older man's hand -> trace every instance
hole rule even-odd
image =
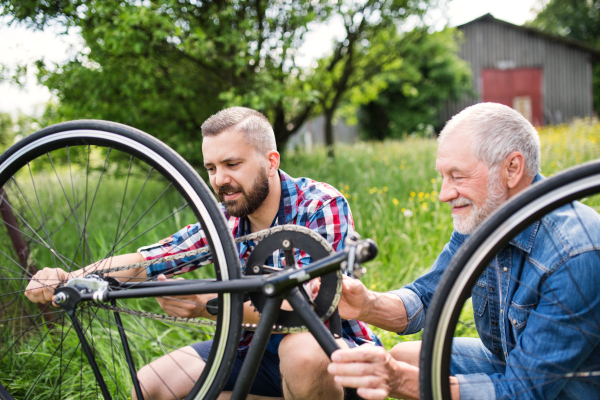
[[[338,306],[341,317],[345,319],[359,319],[361,313],[365,312],[365,308],[367,305],[369,298],[369,292],[363,283],[359,280],[344,276],[343,278],[342,295]]]
[[[345,387],[356,388],[358,395],[367,400],[383,400],[387,397],[401,397],[405,399],[418,398],[418,368],[409,365],[395,360],[383,348],[369,345],[363,345],[357,348],[335,351],[331,357],[332,362],[328,367],[328,372],[333,375],[335,381]]]

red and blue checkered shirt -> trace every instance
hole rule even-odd
[[[279,212],[272,225],[294,224],[306,227],[322,235],[336,251],[343,249],[346,236],[354,230],[354,223],[347,200],[331,185],[306,178],[292,178],[280,169],[281,186],[282,190]],[[185,227],[170,237],[154,245],[143,247],[138,250],[146,260],[150,260],[207,246],[207,239],[201,227],[196,223]],[[211,254],[208,252],[201,255],[147,266],[147,273],[150,278],[161,274],[178,274],[190,271],[200,266],[212,263]],[[342,320],[343,336],[360,345],[367,343],[382,345],[380,341],[366,324],[357,320]],[[229,227],[236,238],[250,233],[248,219],[229,216],[222,205],[221,207]],[[252,241],[237,244],[242,268],[245,268],[246,261],[256,244]],[[267,261],[268,266],[283,268],[285,258],[282,250],[277,257],[271,255]],[[312,260],[308,253],[296,251],[295,257],[299,267],[309,264]],[[267,350],[276,354],[282,335],[272,334]],[[239,351],[246,350],[254,333],[247,331],[241,337]]]

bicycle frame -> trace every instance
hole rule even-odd
[[[300,269],[290,269],[268,275],[251,277],[229,281],[195,280],[160,282],[121,283],[111,278],[109,287],[130,290],[100,291],[89,293],[81,293],[73,287],[61,287],[56,290],[60,305],[69,315],[105,399],[109,400],[111,397],[95,360],[93,352],[86,339],[80,322],[73,311],[80,302],[92,301],[102,303],[110,302],[114,305],[118,299],[204,294],[263,292],[268,297],[250,347],[233,390],[231,400],[244,400],[248,395],[280,309],[283,299],[287,300],[328,356],[340,348],[331,333],[321,321],[299,289],[304,282],[347,267],[348,261],[362,263],[373,259],[377,253],[377,248],[374,242],[367,239]],[[119,312],[115,312],[123,349],[129,365],[133,384],[138,399],[143,399],[142,393],[124,329],[120,320]]]

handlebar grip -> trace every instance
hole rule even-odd
[[[356,261],[361,264],[373,260],[377,256],[378,252],[378,248],[376,243],[371,239],[366,239],[361,242],[357,247],[356,256]]]

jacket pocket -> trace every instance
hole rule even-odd
[[[519,330],[523,329],[526,325],[529,317],[531,313],[537,305],[536,304],[530,305],[520,305],[512,301],[508,311],[508,318],[510,323],[514,329]]]
[[[472,290],[472,296],[473,312],[480,317],[484,314],[488,302],[487,293],[487,270],[484,271],[479,278],[476,283]]]

